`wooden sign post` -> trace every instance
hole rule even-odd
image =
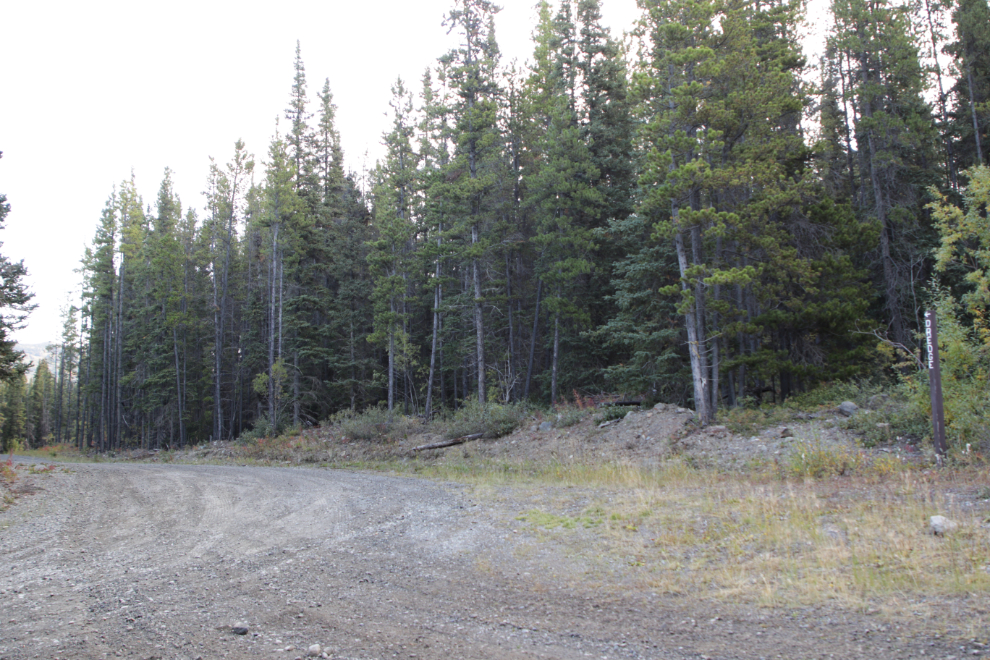
[[[925,333],[927,354],[933,429],[933,442],[938,464],[941,465],[947,450],[945,434],[943,398],[938,347],[938,334],[936,313],[932,310],[925,312]]]

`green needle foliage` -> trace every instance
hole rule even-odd
[[[81,263],[82,300],[66,307],[65,330],[31,379],[9,336],[31,309],[22,266],[0,257],[0,354],[5,442],[69,442],[106,451],[128,446],[159,447],[280,432],[372,407],[391,425],[394,415],[491,415],[496,403],[513,410],[606,391],[693,407],[705,424],[721,409],[778,401],[840,378],[900,378],[920,389],[923,380],[875,349],[875,339],[915,353],[924,309],[936,304],[946,327],[947,384],[962,406],[948,415],[957,440],[981,442],[965,406],[985,396],[987,284],[985,174],[990,138],[990,20],[985,0],[926,0],[906,5],[877,0],[833,0],[826,49],[817,72],[809,70],[799,38],[805,7],[800,0],[753,4],[737,0],[644,0],[633,34],[621,41],[602,25],[600,0],[543,0],[536,8],[530,61],[502,63],[494,27],[498,7],[487,0],[455,0],[443,21],[457,45],[426,68],[417,94],[395,83],[383,159],[360,173],[347,171],[330,79],[313,95],[298,42],[281,126],[259,159],[240,141],[227,161],[210,162],[203,200],[179,200],[167,169],[152,204],[145,204],[133,178],[114,187]]]

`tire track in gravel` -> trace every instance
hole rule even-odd
[[[370,474],[311,469],[135,464],[68,465],[69,472],[33,477],[42,490],[0,515],[0,658],[136,658],[140,659],[300,658],[311,644],[320,644],[328,658],[647,658],[654,659],[715,658],[922,657],[945,657],[953,652],[948,643],[882,630],[880,623],[850,612],[777,611],[714,605],[593,583],[588,577],[588,565],[547,541],[537,543],[516,520],[512,502],[474,504],[461,486]],[[251,631],[242,637],[231,632],[232,624],[244,623]]]

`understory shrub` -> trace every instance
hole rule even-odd
[[[393,442],[403,439],[414,433],[421,427],[420,419],[405,416],[393,410],[391,413],[382,405],[371,407],[360,413],[349,410],[344,410],[332,415],[328,422],[339,427],[341,435],[348,438],[358,440],[383,440]]]
[[[484,438],[497,438],[511,433],[522,424],[531,411],[526,403],[504,404],[491,403],[483,406],[478,402],[472,401],[441,419],[434,422],[434,429],[448,438],[455,438],[481,433]]]

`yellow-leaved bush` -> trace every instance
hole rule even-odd
[[[990,168],[979,166],[966,171],[969,181],[963,193],[964,208],[950,204],[942,194],[935,193],[937,200],[929,205],[940,234],[941,243],[936,252],[936,271],[941,273],[960,268],[966,271],[964,281],[971,285],[957,301],[948,290],[936,282],[931,287],[939,324],[939,349],[941,361],[947,436],[953,450],[990,451],[990,430],[986,423],[986,411],[990,402],[990,329],[987,320],[990,294]],[[927,381],[909,382],[915,404],[929,410]]]

